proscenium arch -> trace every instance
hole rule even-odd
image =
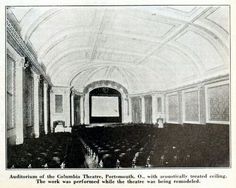
[[[89,124],[90,123],[89,110],[89,93],[93,90],[97,88],[106,87],[117,90],[121,95],[121,122],[124,123],[130,122],[131,118],[131,114],[129,114],[129,110],[130,106],[128,98],[128,91],[124,86],[119,83],[113,81],[107,80],[102,80],[98,81],[92,82],[85,87],[83,91],[84,95],[84,106],[88,107],[86,108],[84,108],[84,122],[85,124]]]
[[[122,121],[122,110],[121,93],[118,91],[114,89],[107,87],[98,87],[100,88],[96,88],[89,92],[89,123],[121,123]],[[93,106],[93,101],[92,103],[93,97],[117,97],[118,99],[118,116],[94,116],[92,112]]]
[[[99,73],[99,72],[104,70],[106,71],[106,75],[104,75],[104,78],[107,80],[112,80],[109,76],[108,74],[107,76],[107,71],[109,71],[109,74],[113,73],[109,70],[112,68],[112,69],[116,69],[118,67],[112,66],[107,66],[105,67],[101,67],[97,69],[95,68],[96,69],[91,69],[91,71],[88,71],[84,72],[81,76],[82,79],[77,79],[76,81],[77,85],[86,85],[86,83],[91,83],[91,80],[93,80],[93,76],[97,74],[94,73]],[[130,85],[135,85],[135,82],[133,81],[131,82],[125,77],[128,76],[127,74],[125,75],[123,75],[124,81],[126,81],[121,83],[128,88],[129,88]],[[85,72],[86,76],[84,76],[84,74]],[[137,84],[137,81],[136,82]]]
[[[127,96],[125,97],[128,97],[128,91],[124,86],[119,83],[113,81],[107,80],[101,80],[99,81],[93,82],[89,84],[84,88],[83,93],[86,93],[94,89],[101,87],[109,87],[113,89],[118,90],[118,91],[123,93]]]

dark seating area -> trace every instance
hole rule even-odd
[[[21,145],[8,147],[8,168],[99,168],[134,168],[157,167],[229,167],[229,125],[176,125],[166,124],[164,128],[160,129],[152,125],[139,124],[121,124],[105,127],[96,127],[74,126],[71,133],[59,133],[51,134],[35,139],[28,139]],[[91,162],[94,165],[87,164]]]
[[[19,145],[15,146],[9,146],[8,149],[7,153],[8,161],[8,165],[7,163],[8,168],[61,168],[65,162],[64,162],[67,155],[68,149],[68,145],[71,141],[71,135],[68,133],[57,133],[55,134],[49,134],[39,138],[33,139],[33,138],[25,140],[24,144]]]
[[[225,167],[229,166],[229,139],[228,135],[229,129],[228,125],[165,125],[167,128],[161,129],[148,125],[139,126],[130,124],[129,126],[103,127],[86,128],[74,130],[84,141],[88,150],[93,150],[89,153],[95,153],[98,157],[98,163],[102,160],[104,168],[125,167],[125,168],[138,167]]]

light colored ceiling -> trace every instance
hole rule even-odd
[[[131,93],[135,93],[159,90],[163,90],[179,86],[229,72],[229,7],[212,7],[204,6],[200,7],[184,6],[150,6],[126,7],[122,6],[116,7],[89,7],[11,7],[8,12],[14,14],[16,19],[20,26],[22,38],[28,43],[32,44],[33,48],[37,54],[39,62],[46,68],[46,72],[54,85],[63,86],[73,86],[79,91],[83,91],[84,87],[93,81],[104,80],[110,80],[115,81],[123,85]]]

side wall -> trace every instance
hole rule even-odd
[[[228,77],[214,79],[199,84],[193,85],[187,88],[182,88],[166,93],[166,107],[167,123],[175,123],[182,124],[186,123],[201,124],[211,123],[220,124],[229,124],[230,115],[229,117],[230,102],[229,104],[230,94],[229,96],[230,91],[229,80]]]
[[[70,117],[71,119],[70,110],[70,88],[68,87],[53,87],[51,88],[50,99],[50,111],[51,127],[51,131],[53,131],[53,122],[58,121],[63,121],[65,122],[65,126],[68,127],[70,126]]]
[[[21,54],[8,43],[7,43],[6,74],[6,83],[7,87],[6,94],[7,101],[6,108],[6,124],[7,138],[8,144],[22,144],[25,138],[38,137],[44,134],[48,134],[48,125],[49,119],[43,117],[47,117],[49,113],[48,109],[49,105],[47,105],[50,99],[48,97],[49,84],[40,74],[26,57]]]
[[[137,95],[130,95],[131,107],[132,122],[137,123],[156,123],[159,118],[162,118],[164,122],[175,124],[204,124],[208,123],[223,124],[229,124],[230,94],[229,75],[224,76],[218,77],[210,79],[194,84],[183,87],[161,92],[155,93],[156,92]]]

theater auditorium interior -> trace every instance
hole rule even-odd
[[[6,168],[40,168],[44,169],[89,168],[126,168],[205,167],[230,167],[230,46],[230,15],[229,6],[154,6],[38,6],[6,7]]]

